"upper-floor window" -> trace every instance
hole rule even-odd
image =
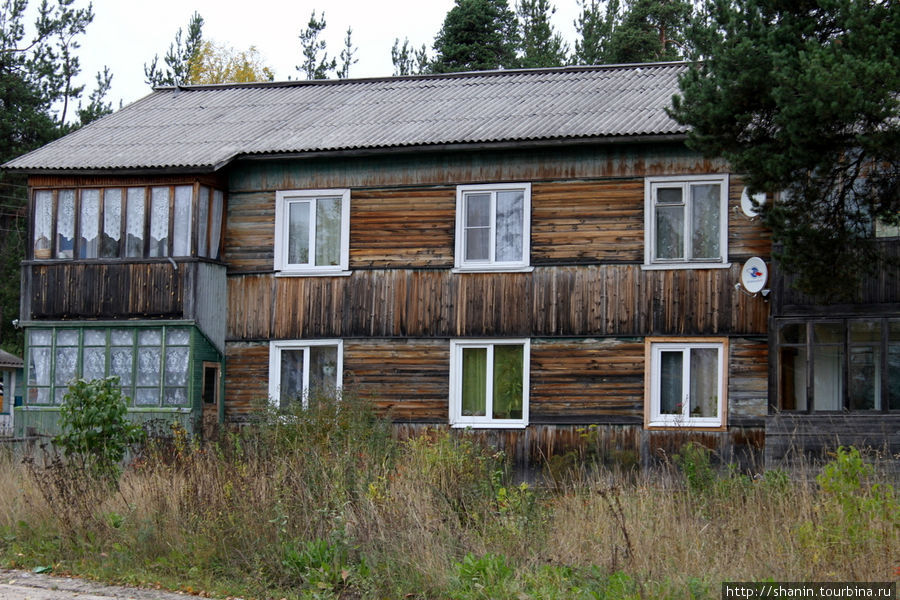
[[[327,275],[347,272],[349,260],[349,229],[350,191],[346,189],[326,190],[281,191],[276,193],[275,242],[275,269],[286,274],[311,274]]]
[[[645,265],[660,267],[703,267],[724,266],[727,261],[727,205],[728,175],[709,175],[704,176],[654,177],[645,179]]]
[[[196,255],[218,260],[225,197],[221,191],[199,185],[167,185],[162,186],[117,187],[41,190],[34,191],[33,247],[35,259],[99,259],[177,257],[193,256],[192,247],[196,241]]]
[[[512,184],[464,185],[457,188],[455,268],[464,271],[523,270],[529,267],[530,251],[531,186],[527,183]]]

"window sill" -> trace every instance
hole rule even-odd
[[[323,270],[321,271],[276,271],[275,277],[336,277],[350,276],[353,272],[349,270]]]
[[[450,271],[457,274],[472,273],[496,273],[500,272],[521,273],[529,273],[535,270],[533,266],[508,267],[504,266],[473,266],[455,267]]]
[[[450,427],[454,429],[524,429],[528,426],[527,423],[521,422],[481,422],[477,423],[451,423]]]
[[[731,267],[733,263],[695,263],[685,262],[683,263],[667,263],[645,264],[641,265],[642,270],[670,270],[703,269],[726,269]]]
[[[676,424],[668,423],[657,422],[645,424],[644,429],[652,431],[692,430],[697,431],[727,431],[727,426],[719,424],[702,424],[680,423]]]

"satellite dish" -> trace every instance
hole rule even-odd
[[[748,292],[754,294],[762,291],[767,282],[768,276],[768,270],[764,261],[758,257],[752,257],[745,262],[741,271],[741,284]]]
[[[765,204],[767,199],[765,192],[762,192],[750,195],[747,187],[744,187],[741,196],[741,207],[744,214],[749,217],[756,217],[758,214],[758,208]]]

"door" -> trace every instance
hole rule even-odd
[[[203,438],[207,440],[214,439],[218,433],[221,400],[220,396],[221,364],[213,362],[203,362],[203,375],[201,397],[203,415],[202,420]]]

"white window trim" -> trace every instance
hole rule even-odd
[[[451,428],[471,428],[518,429],[524,428],[528,425],[529,417],[530,346],[530,339],[526,338],[513,339],[509,338],[473,339],[451,339],[450,346],[450,380],[449,417]],[[523,345],[522,419],[495,419],[490,416],[493,402],[492,394],[488,392],[485,416],[462,416],[461,384],[462,380],[462,349],[474,347],[487,347],[491,370],[493,369],[493,347],[500,345]],[[491,385],[492,377],[488,377],[488,385]]]
[[[645,353],[645,428],[688,428],[724,430],[727,424],[728,340],[723,338],[688,338],[684,339],[672,338],[647,338]],[[660,415],[660,353],[665,350],[687,350],[697,348],[714,348],[718,350],[718,396],[717,417],[691,417],[689,413],[689,402],[682,402],[684,412],[680,415]],[[686,384],[684,394],[689,393],[689,361],[683,361],[684,375],[683,380]]]
[[[506,184],[474,184],[457,186],[456,199],[456,219],[455,262],[453,272],[457,273],[468,272],[512,272],[516,271],[529,272],[534,269],[530,265],[530,231],[531,209],[531,183],[508,183]],[[501,262],[493,261],[465,261],[465,225],[464,198],[467,193],[478,192],[497,192],[500,191],[523,191],[523,253],[522,260]],[[490,245],[491,253],[495,252],[496,218],[496,199],[491,202],[491,224]]]
[[[345,275],[349,274],[350,189],[319,189],[317,190],[296,190],[276,191],[275,238],[274,267],[279,276],[325,275]],[[286,218],[287,203],[295,198],[314,202],[319,197],[337,197],[341,197],[341,244],[339,265],[329,265],[317,266],[313,264],[301,265],[287,264],[287,229],[290,221]],[[310,216],[310,257],[313,261],[315,254],[315,207],[311,205]]]
[[[339,339],[324,339],[322,340],[287,340],[271,341],[269,349],[269,373],[268,392],[270,405],[277,409],[280,404],[281,356],[281,350],[304,350],[303,380],[304,384],[302,404],[304,409],[308,407],[309,365],[310,357],[308,349],[312,347],[337,346],[337,366],[335,378],[337,391],[340,392],[342,385],[343,361],[343,341]]]
[[[728,210],[729,178],[728,174],[711,174],[707,175],[694,175],[655,177],[645,177],[644,231],[645,235],[644,247],[645,253],[643,269],[648,270],[677,269],[704,269],[727,268],[732,265],[728,262]],[[660,185],[672,187],[678,184],[685,186],[704,182],[721,184],[720,207],[720,237],[719,246],[722,255],[719,261],[682,259],[655,259],[656,223],[654,207],[654,189]],[[689,194],[685,193],[685,224],[690,223],[689,206]]]

